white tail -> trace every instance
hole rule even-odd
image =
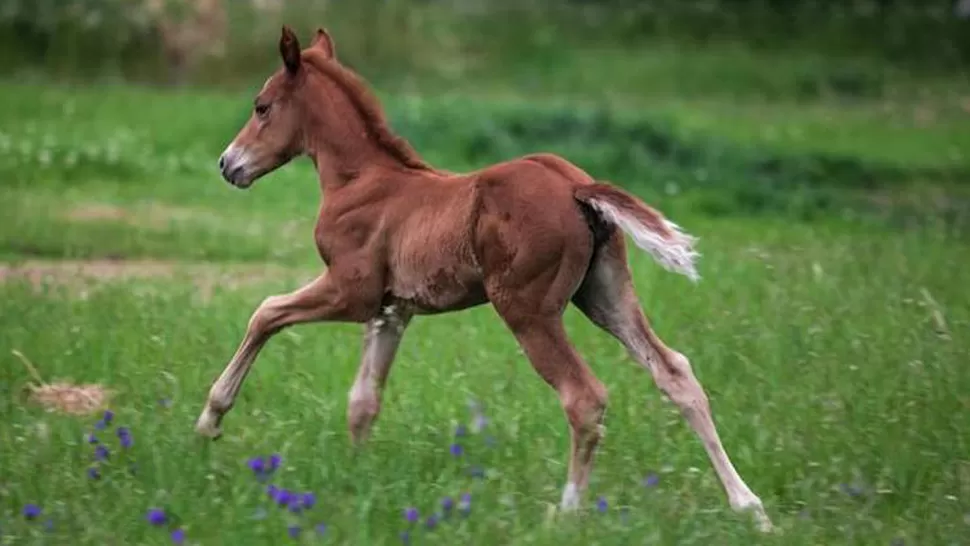
[[[694,282],[698,282],[700,277],[696,269],[695,262],[700,255],[693,247],[698,239],[681,230],[679,226],[663,217],[659,212],[637,202],[620,204],[611,194],[598,195],[594,193],[580,198],[593,208],[607,221],[618,227],[630,236],[637,246],[648,252],[661,266],[670,271],[684,275]],[[623,201],[636,199],[627,194]],[[619,192],[615,187],[609,189]]]

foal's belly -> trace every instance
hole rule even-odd
[[[486,303],[488,300],[480,274],[474,267],[463,267],[438,269],[431,273],[420,273],[416,271],[400,271],[395,274],[390,288],[392,296],[412,309],[415,314],[434,314],[460,310]]]

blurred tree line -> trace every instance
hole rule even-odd
[[[341,58],[350,63],[367,65],[370,73],[393,78],[432,73],[442,77],[459,77],[472,65],[501,67],[508,59],[542,56],[543,52],[582,47],[644,48],[660,41],[714,47],[720,42],[741,43],[750,48],[806,48],[828,56],[872,56],[913,71],[943,73],[963,70],[970,62],[970,7],[962,0],[371,0],[0,0],[0,68],[7,74],[38,73],[68,78],[111,77],[153,82],[229,83],[276,65],[274,41],[284,21],[307,35],[316,25],[325,25],[336,34]]]

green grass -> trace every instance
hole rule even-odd
[[[150,507],[167,507],[195,544],[275,544],[285,541],[288,523],[305,523],[304,543],[399,544],[408,505],[430,514],[444,496],[472,493],[472,514],[413,534],[413,544],[891,544],[958,544],[970,531],[970,374],[966,373],[970,308],[965,227],[970,136],[959,101],[952,97],[817,99],[708,96],[618,101],[601,110],[602,98],[526,100],[484,85],[476,94],[410,96],[382,91],[395,126],[438,166],[459,170],[542,149],[562,152],[595,175],[624,185],[649,199],[701,240],[700,285],[666,273],[637,250],[631,253],[638,295],[661,337],[688,356],[711,397],[720,434],[736,465],[785,534],[765,537],[729,509],[698,439],[617,343],[570,309],[565,316],[575,344],[610,390],[607,428],[582,516],[549,519],[566,477],[567,427],[554,392],[539,379],[490,307],[415,320],[405,337],[386,392],[384,408],[368,448],[354,456],[345,431],[346,400],[360,354],[360,327],[346,324],[299,326],[280,334],[263,350],[216,444],[197,439],[192,428],[211,382],[233,353],[253,309],[267,295],[293,290],[320,270],[311,235],[320,196],[308,161],[296,162],[241,193],[222,182],[213,163],[246,115],[250,97],[243,92],[161,91],[125,86],[74,87],[6,82],[0,88],[0,205],[0,257],[8,267],[56,267],[60,260],[113,259],[118,270],[149,261],[163,274],[141,279],[86,279],[66,268],[38,289],[7,269],[0,282],[0,544],[166,544],[169,537],[143,518]],[[130,427],[136,443],[126,452],[109,430],[98,435],[113,451],[99,482],[86,478],[94,449],[83,440],[98,418],[46,414],[20,392],[32,378],[13,352],[25,353],[46,379],[99,382],[114,390],[115,425]],[[272,483],[318,494],[318,507],[298,518],[273,507],[245,465],[251,456],[276,452],[285,461]],[[449,455],[455,425],[471,422],[468,399],[484,402],[489,422],[483,434],[469,436],[461,459]],[[19,513],[27,502],[43,506],[41,521],[25,522]],[[318,540],[309,528],[322,520],[329,528]],[[640,483],[653,471],[661,477],[655,488]],[[604,514],[593,508],[600,495],[611,505]],[[473,465],[487,469],[483,479],[468,475]]]
[[[17,281],[4,283],[0,343],[3,347],[2,428],[2,531],[29,543],[165,543],[163,532],[149,528],[142,517],[149,506],[168,506],[197,543],[275,544],[285,533],[286,517],[274,508],[266,520],[251,520],[266,499],[246,468],[247,457],[279,451],[286,462],[273,483],[320,495],[320,505],[307,520],[327,522],[331,543],[393,544],[404,527],[401,511],[412,504],[429,513],[443,495],[473,494],[473,515],[430,533],[418,531],[420,543],[531,544],[719,543],[885,544],[898,535],[925,544],[948,544],[966,533],[968,428],[965,330],[970,319],[964,264],[970,259],[965,248],[934,236],[815,230],[773,225],[695,221],[687,224],[703,238],[705,280],[697,287],[663,272],[638,252],[633,261],[638,292],[662,337],[689,356],[711,396],[722,435],[739,468],[786,533],[782,538],[756,538],[750,527],[730,513],[698,441],[617,344],[570,310],[566,320],[578,347],[611,390],[607,437],[599,455],[587,514],[576,522],[545,523],[547,506],[557,500],[564,479],[567,432],[555,395],[536,377],[490,308],[416,321],[407,334],[389,384],[384,410],[368,451],[353,459],[344,430],[346,396],[359,356],[359,328],[348,325],[299,326],[276,337],[263,352],[226,424],[226,438],[211,446],[194,437],[192,426],[209,384],[231,354],[253,307],[266,295],[292,289],[312,268],[237,290],[224,289],[201,301],[192,285],[161,280],[98,285],[81,298],[75,290],[37,293]],[[85,478],[93,449],[82,440],[96,420],[50,415],[24,403],[17,389],[31,379],[10,353],[20,349],[50,378],[100,382],[119,391],[112,405],[118,425],[132,427],[136,446],[124,454],[109,431],[99,435],[114,451],[99,483]],[[469,423],[468,398],[485,402],[494,448],[476,436],[467,441],[467,456],[456,462],[447,452],[455,422]],[[27,502],[41,503],[56,525],[51,536],[20,520],[16,512]],[[858,499],[844,494],[839,486],[859,482],[870,491]],[[661,472],[660,486],[648,490],[639,483],[648,472]],[[602,494],[612,505],[605,515],[591,510],[592,500]],[[472,463],[486,467],[487,479],[477,481],[465,474]],[[946,322],[942,332],[933,317],[937,309]],[[125,473],[129,461],[139,465],[135,476]]]

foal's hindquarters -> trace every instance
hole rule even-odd
[[[557,391],[572,432],[567,482],[560,502],[563,510],[576,510],[588,485],[595,450],[603,435],[603,422],[607,401],[607,391],[567,338],[563,323],[564,309],[570,300],[593,322],[619,340],[638,363],[649,371],[660,390],[678,406],[686,419],[701,440],[734,510],[751,512],[763,532],[772,529],[761,502],[736,471],[722,445],[715,427],[708,399],[684,355],[666,346],[649,326],[636,297],[627,260],[623,230],[630,230],[635,218],[625,212],[652,214],[663,223],[662,216],[648,208],[618,212],[620,217],[609,219],[606,226],[593,224],[604,219],[602,214],[583,209],[583,205],[572,198],[576,187],[544,187],[545,199],[528,199],[515,194],[529,191],[528,186],[502,185],[491,199],[488,191],[483,195],[477,242],[487,296],[526,353],[538,374]],[[568,188],[569,206],[565,205],[559,192]],[[595,188],[590,203],[598,200]]]
[[[702,442],[733,509],[740,511],[750,511],[761,531],[770,531],[772,526],[760,500],[743,480],[732,464],[722,444],[715,426],[707,395],[693,373],[688,358],[666,345],[651,328],[638,303],[628,266],[622,234],[617,230],[606,244],[597,249],[590,268],[572,301],[591,321],[620,341],[626,348],[634,360],[650,372],[657,386],[679,409]]]

